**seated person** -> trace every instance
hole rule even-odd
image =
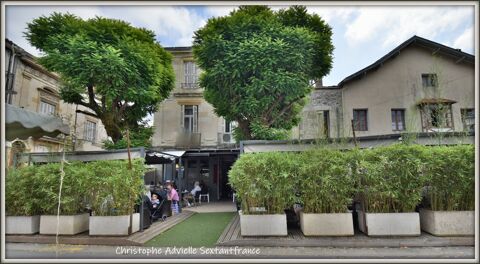
[[[190,201],[195,199],[197,193],[201,191],[201,189],[200,185],[198,181],[197,180],[194,184],[194,188],[188,193],[183,197],[184,202],[186,203],[189,208],[191,206]]]
[[[153,193],[151,197],[152,197],[151,200],[152,206],[153,208],[157,208],[160,203],[160,200],[158,199],[158,195],[154,193]]]

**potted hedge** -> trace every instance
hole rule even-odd
[[[300,198],[303,204],[303,211],[300,212],[300,225],[302,231],[305,236],[349,236],[354,235],[353,220],[352,212],[348,212],[347,205],[351,204],[355,191],[355,184],[353,176],[349,169],[346,154],[337,150],[321,149],[313,151],[308,151],[301,154],[299,166],[300,173],[296,180],[299,187],[300,194]]]
[[[429,161],[425,176],[427,181],[427,186],[425,190],[425,199],[424,208],[420,208],[420,215],[421,229],[434,235],[441,236],[449,236],[474,235],[475,229],[475,153],[473,145],[460,145],[458,146],[453,146],[431,147],[427,152]]]
[[[369,150],[363,150],[361,154],[357,156],[359,160],[354,172],[359,176],[359,188],[361,203],[358,213],[359,228],[363,232],[371,236],[416,236],[420,235],[420,226],[419,213],[414,211],[422,198],[421,192],[424,185],[424,178],[422,175],[424,168],[422,161],[423,149],[421,146],[411,146],[400,144]]]
[[[39,232],[40,222],[40,212],[38,194],[35,189],[37,185],[35,174],[36,168],[33,166],[27,166],[19,168],[12,168],[7,170],[5,181],[5,211],[6,215],[5,230],[5,234],[34,234]]]
[[[232,187],[236,190],[236,194],[241,201],[241,210],[239,211],[242,236],[287,236],[287,222],[286,215],[284,210],[294,203],[294,175],[291,173],[294,168],[293,154],[286,153],[270,152],[272,153],[243,154],[235,163],[229,173],[229,181]]]
[[[132,161],[132,171],[128,167],[128,161],[122,160],[115,160],[91,162],[89,165],[89,180],[91,184],[89,199],[92,211],[92,215],[89,220],[89,235],[108,235],[115,236],[128,235],[139,230],[140,218],[140,213],[133,213],[134,206],[141,196],[144,191],[143,178],[145,168],[143,159],[136,159]]]
[[[73,162],[69,163],[65,163],[63,169],[64,173],[61,196],[60,197],[60,211],[58,214],[58,207],[61,173],[61,163],[53,163],[42,165],[35,165],[36,171],[36,176],[40,182],[37,186],[36,190],[40,198],[39,206],[42,213],[40,220],[40,234],[53,235],[57,233],[61,235],[72,235],[84,232],[88,230],[88,220],[89,214],[86,208],[86,193],[88,190],[88,182],[84,175],[89,172],[85,170],[85,166],[80,162]]]

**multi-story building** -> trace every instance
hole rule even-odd
[[[179,183],[182,190],[192,188],[195,181],[202,181],[208,186],[210,197],[214,199],[225,198],[232,194],[227,184],[228,180],[227,172],[238,155],[238,148],[232,134],[235,124],[227,121],[215,114],[212,106],[203,97],[203,89],[199,87],[198,82],[200,70],[195,63],[191,47],[173,47],[165,49],[173,54],[173,68],[176,76],[175,87],[168,98],[161,103],[158,110],[154,115],[155,132],[152,141],[153,149],[159,151],[166,152],[174,150],[178,158],[176,166],[163,166],[163,179],[168,179],[174,169],[175,180]]]
[[[69,144],[69,149],[77,151],[96,150],[102,149],[102,141],[108,138],[103,125],[91,110],[82,106],[66,103],[62,101],[59,94],[60,82],[60,77],[55,73],[48,71],[38,63],[35,57],[18,46],[10,40],[6,39],[5,44],[6,45],[5,56],[6,91],[5,102],[10,105],[43,115],[54,116],[70,127],[70,133],[75,142]],[[6,142],[8,164],[12,164],[12,156],[10,152],[13,146],[14,151],[31,152],[55,152],[62,151],[64,147],[63,135],[55,137],[50,137],[46,136],[36,139],[31,137],[27,139],[17,139]]]
[[[471,135],[466,142],[474,142],[471,133],[474,129],[475,109],[474,56],[469,54],[417,36],[413,36],[371,65],[347,77],[336,86],[324,86],[319,82],[311,94],[309,102],[303,109],[301,123],[292,130],[292,139],[309,140],[323,138],[336,139],[345,138],[350,139],[354,136],[359,139],[395,142],[406,133],[429,135],[435,133]],[[179,172],[184,167],[183,176],[186,180],[181,188],[192,188],[194,180],[204,180],[217,191],[213,196],[219,198],[226,195],[229,190],[226,186],[228,168],[236,157],[237,149],[231,135],[232,127],[214,113],[212,106],[203,99],[203,91],[197,83],[200,70],[196,67],[190,46],[189,47],[167,48],[174,56],[173,64],[176,76],[176,87],[168,99],[162,103],[154,118],[155,131],[153,143],[157,150],[184,150],[183,163],[179,165]],[[255,142],[242,143],[242,150],[247,152],[304,149],[306,145],[297,147],[287,142]]]

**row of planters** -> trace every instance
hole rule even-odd
[[[281,153],[277,152],[250,154],[243,155],[237,160],[229,174],[229,180],[241,202],[240,220],[242,236],[287,236],[287,221],[284,210],[296,203],[303,204],[303,210],[300,214],[300,226],[305,236],[348,236],[354,234],[352,211],[347,210],[354,200],[357,206],[359,230],[371,236],[413,236],[420,235],[421,230],[440,236],[474,234],[475,182],[474,145],[442,146],[427,146],[398,144],[374,149],[357,149],[346,151],[319,149],[298,153]]]
[[[132,160],[132,167],[130,171],[127,161],[119,160],[96,161],[87,163],[79,162],[64,163],[62,172],[60,163],[25,166],[7,171],[5,200],[6,220],[6,234],[33,234],[38,233],[52,235],[57,234],[57,227],[59,235],[72,235],[84,232],[88,230],[90,235],[126,235],[139,231],[140,215],[134,212],[134,207],[143,191],[143,176],[145,169],[143,159]],[[59,193],[62,175],[63,179],[61,193]],[[60,207],[59,217],[56,216]]]

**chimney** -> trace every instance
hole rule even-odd
[[[322,88],[323,86],[323,79],[319,79],[321,80],[316,80],[315,87],[316,88]]]

